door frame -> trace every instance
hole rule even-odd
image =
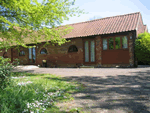
[[[28,47],[28,52],[29,54],[28,53],[28,60],[29,64],[36,64],[37,56],[37,48],[36,47],[32,47],[31,50],[31,52],[32,60],[31,58],[32,62],[30,62],[29,55],[30,53],[29,53],[29,49]],[[33,48],[35,48],[35,62],[33,62]]]
[[[88,38],[84,38],[83,41],[83,64],[89,65],[88,64],[90,65],[91,64],[96,64],[96,41],[94,37],[90,38],[92,37]],[[94,41],[95,46],[94,51],[95,49],[95,56],[94,54],[95,58],[95,61],[93,62],[91,62],[91,47],[90,49],[91,45],[90,46],[91,42],[89,41]],[[89,53],[89,62],[85,62],[85,41],[88,41]]]

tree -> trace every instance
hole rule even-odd
[[[142,62],[146,64],[146,63],[150,64],[150,33],[144,32],[146,33],[142,33],[138,35],[138,37],[135,42],[135,54],[138,60],[138,61]]]
[[[26,43],[36,43],[44,41],[48,42],[46,43],[48,44],[50,40],[52,44],[53,43],[57,43],[60,45],[66,42],[67,42],[62,36],[69,32],[72,28],[68,26],[64,26],[58,27],[57,26],[62,24],[64,20],[68,20],[70,16],[74,16],[78,15],[84,12],[77,7],[73,7],[75,0],[71,1],[72,0],[43,0],[41,4],[36,0],[0,0],[0,34],[1,38],[0,47],[7,47],[11,45],[20,45],[27,48]]]

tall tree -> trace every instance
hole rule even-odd
[[[6,47],[9,45],[20,45],[26,47],[26,43],[35,43],[43,41],[47,41],[46,42],[50,41],[53,43],[57,43],[60,45],[66,42],[66,40],[61,37],[70,31],[68,30],[72,28],[68,26],[66,26],[56,27],[59,25],[65,20],[69,20],[69,16],[80,16],[78,15],[84,12],[78,8],[73,6],[75,1],[76,0],[44,0],[40,3],[36,0],[0,0],[0,47]]]

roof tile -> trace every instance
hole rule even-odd
[[[82,37],[94,35],[108,34],[113,33],[123,32],[127,31],[136,30],[136,27],[138,20],[140,12],[136,12],[138,13],[133,13],[129,14],[121,15],[110,17],[103,18],[90,21],[83,22],[74,24],[70,24],[74,29],[68,34],[63,37],[66,38]]]

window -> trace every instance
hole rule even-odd
[[[3,56],[4,58],[8,58],[7,53],[8,52],[4,52]]]
[[[40,52],[40,54],[47,54],[47,50],[44,48],[42,48]]]
[[[83,42],[86,44],[84,44],[85,46],[84,45],[85,50],[85,62],[89,62],[89,45],[88,41]]]
[[[107,50],[107,39],[103,39],[103,50]]]
[[[24,51],[20,51],[19,56],[25,56],[25,52]]]
[[[127,36],[123,36],[125,37],[122,37],[122,48],[128,48],[128,41]]]
[[[74,45],[73,45],[69,47],[68,52],[78,52],[78,50],[76,46]]]
[[[109,49],[114,49],[113,38],[109,38]]]
[[[90,48],[91,46],[90,51],[91,49],[91,62],[95,62],[95,42],[93,41],[92,40],[90,44],[91,44]]]
[[[116,49],[120,49],[121,45],[120,44],[120,37],[116,37],[115,40],[115,47]]]

